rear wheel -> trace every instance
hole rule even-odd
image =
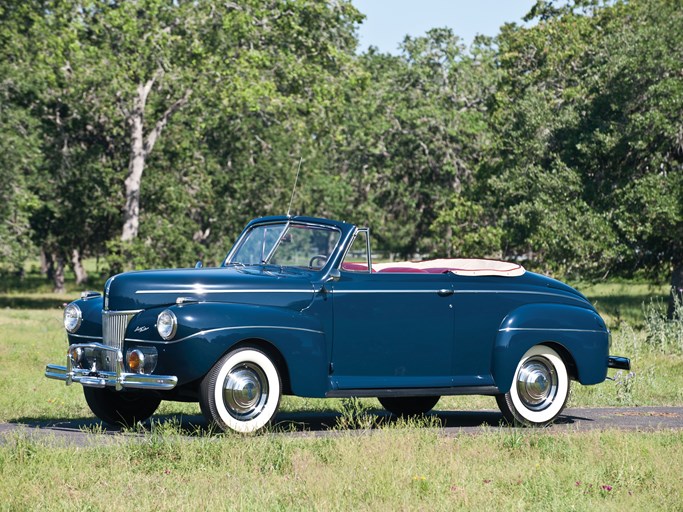
[[[276,366],[265,353],[255,348],[241,348],[228,353],[220,359],[203,379],[200,390],[200,407],[208,422],[224,430],[231,430],[242,433],[254,432],[266,426],[274,417],[278,407],[281,393],[281,380]]]
[[[111,425],[130,427],[149,418],[157,409],[161,401],[159,397],[146,392],[136,391],[125,391],[121,392],[106,388],[83,387],[84,395],[87,403],[93,413],[104,422]]]
[[[499,407],[504,416],[508,421],[528,426],[545,426],[551,423],[561,412],[564,408],[569,394],[569,379],[565,364],[557,352],[548,346],[542,345],[537,345],[528,350],[521,359],[516,369],[510,391],[503,395],[497,395],[496,399]]]
[[[378,400],[384,408],[393,414],[399,416],[412,416],[424,414],[432,410],[439,400],[441,396],[420,396],[418,397],[379,397]]]

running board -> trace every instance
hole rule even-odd
[[[405,397],[428,396],[467,395],[489,395],[491,396],[501,394],[499,390],[496,386],[470,386],[466,387],[421,388],[357,389],[338,389],[328,391],[325,396],[328,398],[371,397]]]

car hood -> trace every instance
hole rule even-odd
[[[302,310],[309,305],[314,295],[314,288],[311,282],[312,274],[276,267],[256,267],[231,267],[188,269],[158,270],[123,273],[110,278],[105,285],[105,296],[104,309],[122,311],[139,310],[174,304],[178,298],[186,298],[203,302],[231,302],[283,307]]]

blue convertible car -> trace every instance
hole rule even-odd
[[[262,428],[274,418],[282,394],[310,397],[377,397],[383,406],[394,414],[420,414],[433,409],[440,396],[467,394],[493,395],[507,420],[528,426],[547,425],[559,415],[567,400],[571,379],[587,386],[605,381],[608,368],[629,369],[629,359],[609,355],[610,335],[603,321],[586,297],[561,282],[526,271],[520,265],[498,261],[458,259],[372,264],[368,229],[343,222],[303,217],[266,217],[250,222],[220,267],[130,272],[108,279],[103,294],[88,291],[65,308],[64,322],[69,342],[65,365],[47,365],[46,377],[82,384],[87,404],[106,423],[130,424],[153,415],[161,400],[198,401],[207,420],[222,429],[248,433]]]

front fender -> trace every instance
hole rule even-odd
[[[102,339],[102,308],[103,300],[101,296],[96,296],[77,300],[73,302],[81,309],[82,315],[82,322],[80,327],[77,332],[72,334],[67,332],[68,339],[70,344],[94,342],[100,342]]]
[[[327,373],[328,368],[326,338],[319,321],[303,313],[284,308],[232,303],[194,303],[169,307],[178,319],[178,329],[175,337],[168,341],[161,340],[155,328],[145,330],[142,337],[139,332],[143,326],[155,325],[157,315],[162,309],[150,310],[139,314],[127,327],[126,346],[154,344],[159,353],[158,364],[155,373],[176,375],[180,385],[202,378],[222,356],[239,343],[249,340],[257,340],[268,343],[280,353],[288,371],[289,382],[293,393],[300,396],[324,396],[328,386]]]
[[[587,385],[600,383],[606,379],[609,344],[609,333],[602,318],[592,309],[560,304],[528,304],[514,310],[506,316],[499,329],[492,356],[492,373],[496,384],[501,393],[509,391],[516,368],[524,353],[534,345],[544,344],[556,347],[565,360],[566,364],[575,366],[575,377],[582,384]]]

